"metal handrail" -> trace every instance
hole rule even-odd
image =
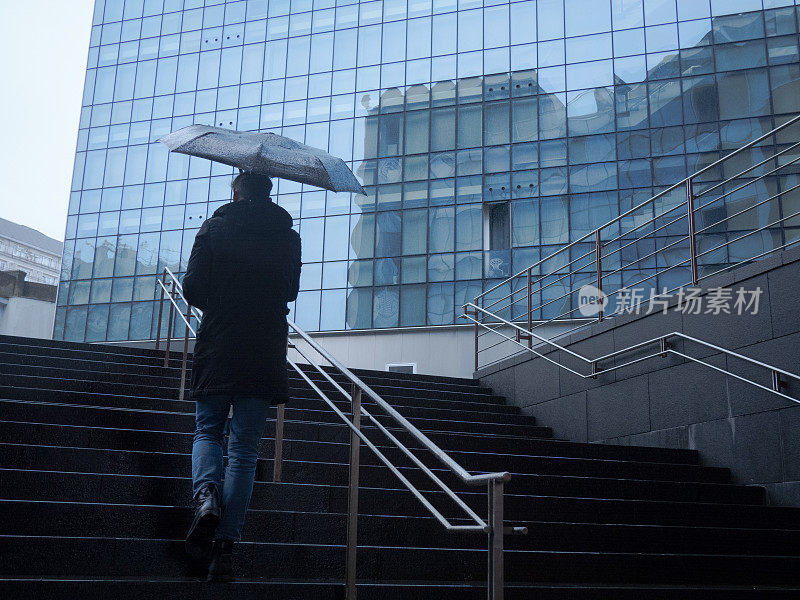
[[[503,536],[507,534],[527,534],[527,527],[503,527],[503,489],[512,476],[509,472],[498,472],[471,474],[366,384],[292,321],[287,319],[288,326],[334,369],[350,382],[353,391],[348,392],[326,370],[295,344],[290,345],[301,356],[337,390],[351,402],[351,417],[346,415],[294,360],[287,358],[287,362],[350,429],[350,467],[348,503],[346,594],[347,600],[356,600],[356,550],[358,506],[359,455],[360,443],[364,443],[444,528],[450,531],[468,531],[488,534],[488,564],[487,591],[489,600],[502,600],[504,595]],[[396,422],[401,430],[409,434],[462,482],[468,485],[486,484],[489,503],[488,518],[484,520],[384,425],[362,405],[362,396],[367,397]],[[362,417],[367,419],[450,499],[461,509],[474,524],[455,524],[445,517],[378,447],[361,430]],[[163,275],[156,280],[161,291],[156,346],[159,350],[164,297],[169,299],[169,322],[166,340],[165,367],[169,360],[169,346],[172,335],[173,316],[176,311],[185,323],[183,360],[181,372],[180,399],[184,398],[189,331],[196,337],[196,331],[190,324],[192,316],[201,321],[202,314],[186,300],[179,279],[169,268],[164,267]],[[281,482],[284,414],[285,405],[279,404],[277,408],[273,481]],[[181,299],[187,307],[185,317],[177,300]]]
[[[698,237],[702,234],[710,235],[718,227],[800,189],[800,185],[790,185],[764,199],[759,198],[745,207],[700,228],[695,225],[696,214],[725,200],[744,188],[767,178],[780,177],[780,171],[800,162],[800,156],[781,158],[800,147],[800,141],[779,148],[775,138],[777,133],[800,122],[799,114],[780,125],[617,216],[598,227],[475,296],[474,301],[463,306],[465,314],[479,307],[487,312],[474,311],[474,319],[468,314],[461,316],[471,321],[495,318],[499,311],[513,310],[511,321],[527,322],[527,328],[515,331],[517,343],[526,338],[531,349],[534,338],[527,331],[533,329],[533,314],[544,316],[544,309],[551,307],[557,308],[562,301],[574,307],[571,296],[578,291],[577,284],[565,280],[578,274],[582,284],[593,283],[604,296],[612,297],[678,269],[688,271],[686,284],[696,285],[714,273],[709,273],[716,265],[711,259],[715,252],[722,251],[751,236],[777,227],[800,215],[799,211],[774,219],[766,225],[752,228],[735,228],[741,235],[731,235],[734,230],[729,231],[722,242],[715,241],[711,248],[698,249]],[[695,192],[695,185],[701,176],[770,138],[776,143],[775,152],[743,169],[737,167],[734,175]],[[609,292],[604,291],[604,284],[616,288],[613,277],[630,270],[635,265],[642,265],[649,260],[655,261],[652,268],[646,268],[646,277]],[[654,240],[665,239],[665,245],[624,262],[622,251],[649,238]],[[735,264],[752,261],[797,243],[797,239],[784,243],[779,242],[769,250],[743,259],[727,258],[715,273],[730,269]],[[482,351],[478,341],[480,335],[489,333],[475,323],[475,370],[480,366],[479,355]],[[643,211],[644,221],[622,233],[623,220]],[[569,319],[578,309],[572,308],[549,319],[542,320],[534,327],[540,327],[563,317]],[[559,284],[566,289],[554,298],[544,298],[543,290]],[[527,294],[522,290],[503,290],[503,286],[513,286],[527,276]],[[570,259],[578,245],[591,245],[594,240],[594,249],[587,252],[582,249],[574,253],[582,256]],[[685,198],[679,201],[669,196],[681,187],[685,188]],[[710,194],[732,182],[733,187],[709,198]],[[771,162],[775,164],[759,174],[751,172]],[[606,316],[601,308],[593,321],[602,321]],[[687,258],[671,255],[682,252],[688,243]],[[673,235],[666,230],[674,226],[682,228]],[[604,269],[604,264],[617,255],[609,269]],[[666,264],[659,266],[659,256],[667,256]],[[697,202],[702,198],[708,198],[707,203]],[[499,298],[491,297],[500,289]],[[675,217],[676,211],[682,211],[683,215]]]
[[[674,354],[713,369],[794,402],[800,404],[800,398],[795,398],[782,392],[785,382],[781,381],[781,376],[800,382],[800,375],[788,371],[689,335],[675,331],[641,342],[629,346],[601,356],[590,358],[572,350],[548,338],[536,334],[515,323],[501,318],[472,303],[468,303],[464,306],[489,315],[507,326],[533,337],[544,344],[578,359],[590,366],[592,372],[582,373],[569,367],[532,348],[528,348],[516,340],[499,332],[495,333],[517,344],[539,357],[584,379],[595,378],[602,374],[609,373],[624,367],[656,357],[664,357],[668,354]],[[745,377],[671,348],[668,343],[671,338],[678,338],[689,341],[750,364],[770,371],[772,384],[770,388]],[[599,364],[634,351],[657,344],[659,348],[657,352],[628,362],[606,368],[599,368]],[[478,326],[485,326],[482,322],[467,313],[465,317]]]
[[[652,197],[620,214],[594,230],[580,237],[563,248],[510,276],[505,280],[486,290],[481,294],[477,295],[476,299],[481,298],[506,282],[521,276],[527,271],[536,267],[559,253],[580,243],[584,243],[594,235],[597,230],[601,231],[620,221],[643,207],[675,190],[726,161],[755,146],[784,129],[800,121],[800,114],[785,123],[712,163],[680,181],[668,187]],[[657,220],[658,216],[649,221]],[[677,206],[668,211],[674,210]]]

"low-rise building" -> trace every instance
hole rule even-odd
[[[9,271],[20,270],[25,272],[27,282],[41,283],[49,285],[57,285],[59,279],[63,242],[53,239],[34,229],[0,218],[0,271]]]
[[[26,280],[26,272],[19,270],[12,271],[0,271],[0,335],[7,335],[46,338],[51,338],[56,302],[57,286],[53,285]]]

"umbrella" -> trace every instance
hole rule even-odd
[[[238,168],[243,171],[263,174],[321,187],[336,192],[366,193],[344,161],[321,150],[272,133],[242,132],[204,125],[191,125],[158,139],[171,151],[212,160]]]

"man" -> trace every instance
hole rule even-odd
[[[187,553],[194,559],[209,562],[208,581],[233,581],[232,554],[233,543],[239,540],[253,488],[259,441],[263,435],[270,406],[288,401],[287,346],[287,303],[295,300],[298,294],[301,259],[300,237],[292,228],[292,218],[285,210],[272,202],[269,196],[272,185],[268,176],[242,172],[232,181],[233,201],[221,207],[203,224],[196,237],[183,282],[184,295],[189,303],[204,312],[197,336],[191,378],[191,396],[196,402],[196,426],[192,454],[192,470],[195,516],[186,540]],[[228,465],[223,478],[223,431],[232,406],[228,450]]]

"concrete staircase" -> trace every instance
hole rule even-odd
[[[268,427],[244,538],[235,557],[239,580],[233,584],[205,584],[186,568],[182,543],[190,518],[190,457],[194,404],[177,398],[179,356],[174,354],[169,368],[163,368],[163,352],[0,336],[0,585],[0,598],[118,598],[338,598],[343,593],[349,431],[298,376],[291,379],[293,401],[286,409],[283,483],[272,483],[272,432]],[[472,380],[368,371],[355,373],[471,472],[505,470],[513,473],[505,501],[507,524],[527,526],[528,536],[506,538],[507,599],[755,599],[800,597],[800,509],[765,506],[761,487],[733,485],[727,469],[704,467],[694,451],[578,443],[554,439],[549,431]],[[367,449],[363,448],[359,532],[359,598],[460,599],[485,598],[486,537],[445,532]],[[397,450],[381,447],[438,507],[457,520],[455,508]],[[481,514],[485,514],[486,490],[462,488],[444,469],[435,471]],[[347,402],[319,374],[308,374],[347,410]],[[382,422],[412,447],[420,447],[387,419]],[[376,428],[365,427],[374,442],[382,439]],[[438,465],[426,451],[418,451],[429,466]]]

